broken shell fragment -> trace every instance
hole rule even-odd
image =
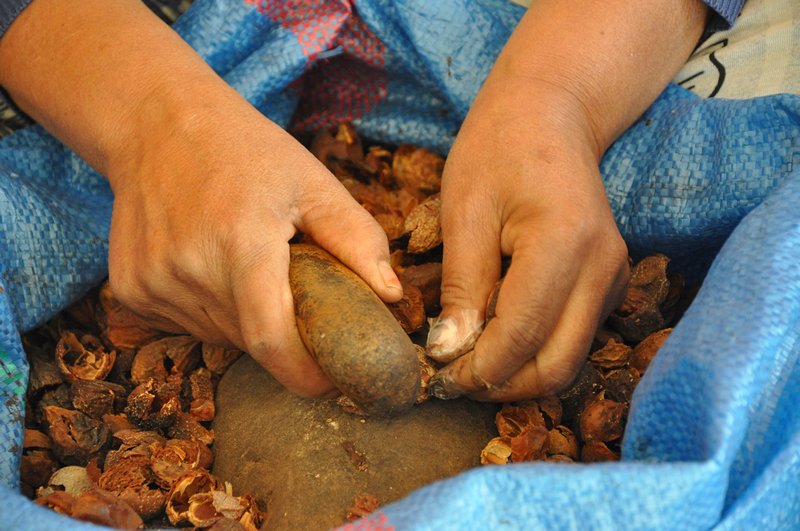
[[[640,375],[644,373],[660,348],[664,342],[670,335],[672,328],[667,328],[658,331],[651,334],[643,340],[633,349],[630,362],[632,367],[639,371]]]
[[[558,455],[568,456],[572,461],[577,461],[580,455],[578,440],[576,436],[570,429],[565,426],[560,425],[548,431],[548,445],[547,456]]]
[[[223,485],[220,481],[205,470],[192,470],[177,478],[167,494],[166,505],[166,514],[169,520],[173,525],[177,525],[189,522],[189,512],[191,504],[191,498],[195,495],[203,493],[208,493],[217,490],[224,490]]]
[[[46,430],[52,441],[52,450],[63,464],[85,466],[92,457],[99,457],[109,441],[109,429],[100,421],[92,418],[78,411],[65,409],[55,406],[47,406],[43,408],[46,421]]]
[[[442,235],[440,223],[441,201],[440,197],[437,195],[429,198],[415,207],[407,217],[405,221],[405,230],[410,236],[407,248],[407,252],[414,254],[418,254],[426,252],[436,247],[442,243]]]
[[[90,335],[85,335],[79,340],[73,332],[65,331],[62,335],[56,347],[56,358],[57,364],[62,373],[68,380],[72,381],[81,379],[86,380],[102,380],[108,375],[116,360],[116,351],[107,352],[98,338]]]
[[[490,440],[481,452],[480,459],[481,464],[508,464],[511,460],[512,451],[510,441],[510,437],[497,437]]]
[[[116,496],[102,489],[96,487],[82,493],[74,502],[72,508],[72,516],[77,519],[118,529],[132,530],[141,528],[144,524],[143,520],[131,506]]]
[[[93,487],[93,482],[89,476],[85,467],[77,466],[73,465],[60,468],[54,472],[48,481],[48,486],[54,490],[64,491],[77,496],[89,489]]]

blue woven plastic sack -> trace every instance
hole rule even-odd
[[[673,256],[675,264],[699,278],[714,260],[698,297],[660,352],[635,394],[620,463],[584,465],[526,464],[478,469],[424,488],[357,523],[358,527],[381,529],[605,528],[612,529],[800,528],[800,378],[800,267],[800,96],[782,95],[744,101],[704,100],[671,86],[607,153],[601,168],[620,229],[634,255],[657,251]],[[351,119],[368,138],[390,143],[411,142],[447,152],[474,96],[523,10],[503,0],[355,0],[198,0],[175,28],[223,77],[261,111],[284,126],[302,130]],[[105,180],[39,128],[30,128],[0,142],[0,529],[96,529],[36,506],[17,492],[27,366],[18,335],[53,315],[102,279],[107,270],[107,243],[112,197]]]

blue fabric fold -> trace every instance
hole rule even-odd
[[[622,233],[635,255],[658,251],[672,256],[676,266],[704,284],[691,308],[665,344],[636,391],[624,443],[622,463],[582,465],[529,464],[480,468],[426,487],[366,518],[360,525],[406,529],[564,528],[653,529],[788,529],[800,527],[800,419],[795,406],[800,396],[798,325],[800,314],[800,169],[800,96],[780,95],[750,100],[703,100],[672,85],[608,151],[601,168],[611,204]],[[320,1],[288,18],[281,1],[199,0],[174,26],[217,72],[266,115],[294,130],[340,119],[353,119],[364,135],[381,142],[422,144],[446,153],[484,76],[524,10],[501,0],[397,0]],[[109,223],[113,197],[104,179],[40,128],[29,129],[0,140],[0,500],[0,529],[96,529],[35,506],[17,492],[27,367],[19,336],[81,296],[106,274]],[[319,24],[326,39],[309,42],[306,32]]]

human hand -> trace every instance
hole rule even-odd
[[[108,175],[115,193],[109,252],[110,284],[121,302],[160,328],[175,332],[186,332],[216,344],[233,344],[248,352],[287,388],[302,395],[321,395],[333,387],[303,346],[295,324],[292,294],[288,284],[289,241],[300,229],[359,274],[384,300],[397,300],[402,292],[389,264],[387,238],[379,225],[352,198],[336,178],[299,143],[232,93],[213,109],[194,116],[190,123],[153,131],[134,149],[138,156],[128,157]]]
[[[442,221],[444,252],[441,318],[428,337],[429,355],[442,361],[454,360],[432,379],[431,392],[445,398],[467,393],[482,400],[511,400],[555,392],[567,385],[579,369],[599,321],[621,301],[628,274],[626,248],[616,228],[599,173],[599,162],[606,149],[652,103],[688,56],[702,32],[709,9],[699,0],[656,0],[645,3],[628,0],[591,1],[538,0],[532,4],[506,44],[472,106],[448,158],[442,183]],[[501,256],[513,257],[497,300],[496,315],[480,336],[487,299],[501,272]]]
[[[435,360],[453,361],[438,373],[431,388],[437,396],[449,398],[467,393],[478,399],[507,401],[555,393],[570,383],[585,359],[598,323],[622,300],[628,276],[627,253],[606,198],[590,133],[578,119],[540,115],[535,126],[523,118],[519,102],[500,97],[477,100],[462,128],[445,165],[442,186],[442,223],[444,246],[442,313],[428,338],[429,353]],[[501,273],[501,256],[512,258],[497,299],[494,317],[481,333],[487,301]]]
[[[63,2],[56,0],[37,0],[24,10],[0,41],[0,81],[24,110],[109,179],[115,195],[109,257],[111,285],[120,301],[166,330],[190,333],[208,342],[236,345],[251,354],[290,390],[306,395],[320,395],[333,387],[303,346],[296,328],[288,277],[289,241],[298,229],[305,232],[361,276],[387,302],[401,298],[400,284],[388,264],[388,241],[379,226],[350,196],[336,179],[297,142],[267,119],[224,82],[177,34],[165,25],[138,0]]]

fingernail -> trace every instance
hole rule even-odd
[[[428,393],[429,395],[442,400],[448,400],[457,398],[465,394],[468,391],[454,381],[453,377],[448,370],[444,369],[435,374],[431,379],[428,386]]]
[[[380,261],[378,264],[378,269],[385,286],[390,289],[402,292],[402,286],[397,276],[389,263],[385,261]]]
[[[479,318],[478,310],[460,309],[459,318],[450,316],[437,319],[429,331],[427,342],[428,355],[440,362],[448,362],[472,350],[483,328],[483,322]]]

